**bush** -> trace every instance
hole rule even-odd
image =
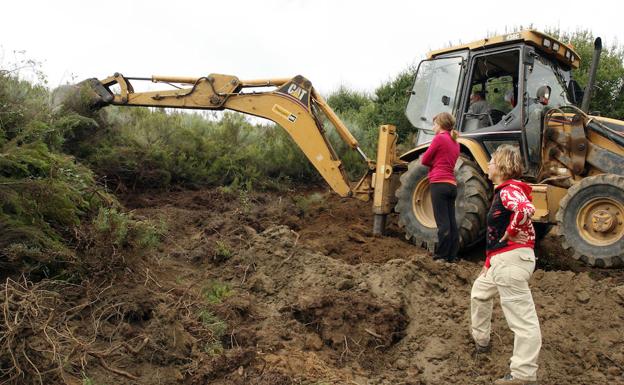
[[[301,181],[316,177],[316,173],[307,160],[282,129],[273,125],[254,125],[248,122],[243,115],[236,113],[225,113],[219,121],[206,119],[199,115],[180,112],[167,113],[163,110],[110,108],[106,112],[103,134],[90,144],[93,150],[89,153],[83,151],[79,153],[100,175],[105,175],[109,181],[126,189],[166,188],[175,185],[188,187],[209,186],[233,186],[237,189],[270,188],[283,181]]]
[[[134,219],[131,213],[121,212],[114,208],[105,208],[101,207],[97,215],[93,220],[93,224],[96,234],[95,238],[100,241],[101,245],[110,245],[116,248],[131,248],[139,250],[151,249],[157,246],[160,242],[162,234],[164,233],[163,224],[157,225],[148,220],[140,220]]]
[[[99,207],[114,199],[97,188],[92,172],[88,169],[74,162],[71,157],[51,152],[45,143],[38,141],[18,146],[10,142],[1,147],[0,159],[0,262],[7,268],[21,268],[31,272],[58,269],[57,263],[65,264],[74,262],[74,254],[69,245],[76,242],[75,231],[81,224],[83,219],[97,211]]]
[[[88,237],[98,233],[90,230],[94,224],[103,226],[106,218],[119,229],[126,227],[128,232],[121,240],[121,233],[115,233],[117,241],[140,247],[153,246],[159,239],[158,226],[132,218],[110,207],[119,207],[117,200],[97,183],[94,173],[66,152],[77,152],[100,126],[94,117],[85,117],[70,112],[52,113],[47,103],[49,95],[45,87],[33,85],[5,72],[0,72],[0,265],[5,271],[23,272],[38,276],[67,275],[66,271],[83,265],[82,255],[85,245],[95,243],[94,239]]]

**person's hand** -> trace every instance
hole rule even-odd
[[[484,265],[479,275],[480,276],[484,276],[486,275],[489,268],[485,266]]]
[[[516,243],[521,244],[525,244],[529,241],[529,237],[525,234],[521,232],[518,232],[515,236],[511,236],[508,232],[505,232],[504,236],[501,238],[499,242],[503,242],[507,240]]]

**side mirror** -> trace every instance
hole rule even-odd
[[[544,86],[539,87],[537,91],[537,99],[540,104],[547,105],[549,101],[551,90],[552,89],[548,86],[544,85]]]
[[[577,106],[580,106],[584,95],[584,92],[576,80],[572,79],[571,79],[568,84],[568,93],[572,99],[572,103]]]

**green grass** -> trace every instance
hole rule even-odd
[[[325,201],[325,195],[317,193],[313,193],[308,195],[299,195],[292,198],[295,205],[300,211],[305,216],[313,206],[317,204]]]
[[[214,257],[213,257],[215,260],[220,262],[228,260],[233,254],[232,250],[230,248],[225,242],[221,241],[217,241],[215,246],[214,249]]]
[[[213,339],[205,344],[202,350],[212,356],[222,354],[224,349],[220,340],[226,333],[228,326],[226,322],[221,319],[208,309],[205,309],[199,312],[199,318],[203,325],[211,331]]]
[[[210,329],[215,339],[220,339],[224,335],[226,331],[228,326],[226,322],[217,317],[214,313],[207,309],[203,309],[205,310],[200,311],[199,316],[200,320],[204,326]]]
[[[141,250],[149,250],[155,248],[160,244],[162,237],[166,230],[166,224],[163,222],[156,222],[149,220],[141,220],[135,219],[131,213],[121,211],[116,208],[100,208],[97,215],[93,220],[93,226],[104,243],[110,243],[117,247],[129,247]]]
[[[213,342],[206,343],[203,348],[203,351],[208,354],[212,356],[216,356],[222,354],[224,350],[222,343],[218,341],[211,341]]]
[[[212,304],[217,304],[222,302],[226,298],[233,294],[231,288],[226,284],[214,281],[205,286],[202,290],[202,295],[206,301]]]

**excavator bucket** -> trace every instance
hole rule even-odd
[[[81,113],[88,113],[111,104],[114,98],[112,93],[96,78],[91,78],[74,85],[67,85],[61,86],[53,91],[51,100],[54,110],[65,109],[75,111]]]

